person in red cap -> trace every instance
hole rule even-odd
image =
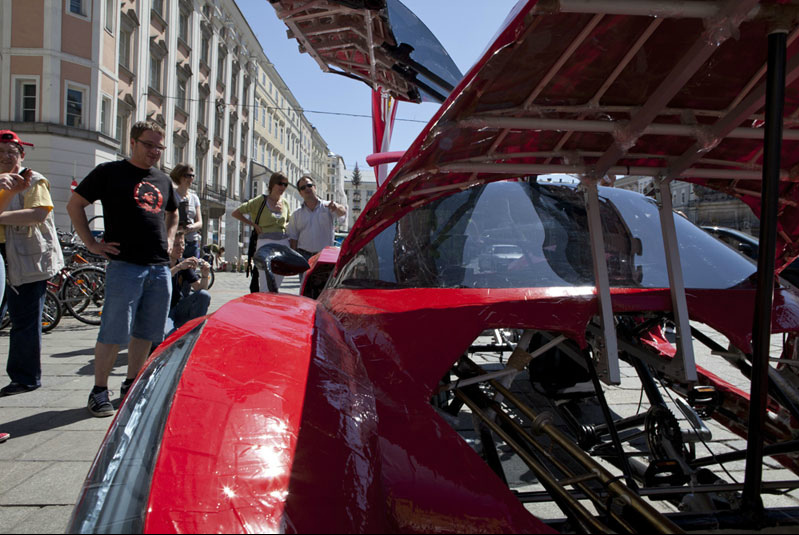
[[[9,191],[0,193],[0,249],[6,260],[8,286],[10,290],[7,295],[11,327],[9,351],[6,371],[12,382],[0,390],[0,396],[8,396],[33,391],[41,386],[41,320],[47,281],[61,269],[64,264],[52,213],[53,207],[49,183],[43,175],[21,166],[25,156],[24,147],[33,145],[21,141],[14,131],[0,129],[0,179],[11,182],[7,184],[0,183],[0,188]],[[25,251],[24,256],[17,251]]]
[[[30,173],[25,173],[29,176],[24,176],[14,173],[4,173],[0,173],[0,213],[6,208],[12,199],[13,194],[24,190],[30,186]],[[5,263],[1,255],[0,257],[0,301],[2,301],[5,289]],[[0,145],[0,162],[4,162],[9,157],[4,153],[8,152],[6,146]],[[0,136],[5,136],[8,138],[18,140],[18,137],[13,132],[7,131],[0,131]],[[0,444],[5,442],[12,436],[8,433],[0,432]],[[22,145],[20,141],[19,145],[20,149]]]

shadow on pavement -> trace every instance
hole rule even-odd
[[[10,433],[13,438],[18,438],[44,431],[52,430],[84,420],[94,418],[84,407],[59,411],[52,410],[25,417],[20,419],[7,422],[3,424],[3,432]]]
[[[83,376],[90,375],[94,375],[95,371],[95,359],[93,359],[79,369],[78,369],[76,373]],[[123,366],[127,366],[128,359],[127,358],[127,351],[119,353],[116,360],[114,364],[114,368]]]
[[[77,356],[90,356],[94,354],[94,350],[93,346],[88,348],[82,349],[61,353],[55,353],[49,356],[55,358],[67,358]]]

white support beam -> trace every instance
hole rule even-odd
[[[659,210],[667,268],[669,278],[674,322],[676,327],[676,342],[677,352],[669,367],[671,372],[680,382],[696,382],[697,376],[690,324],[683,275],[675,226],[670,184],[668,180],[655,180],[660,191],[660,203]]]
[[[458,126],[464,128],[491,128],[517,130],[528,130],[537,131],[541,130],[604,133],[613,134],[626,127],[627,123],[622,121],[611,121],[564,119],[554,119],[526,117],[480,116],[474,116],[459,121]],[[713,130],[707,126],[660,123],[652,123],[644,128],[642,135],[657,135],[689,137],[703,139]],[[744,139],[763,139],[763,128],[738,127],[730,129],[726,137]],[[799,130],[790,130],[786,128],[790,126],[787,122],[783,138],[787,140],[799,140]]]
[[[554,7],[548,2],[539,4],[533,11],[537,14],[564,13],[577,13],[615,15],[644,16],[667,18],[692,18],[707,19],[719,16],[722,4],[718,2],[705,1],[649,0],[558,0]],[[751,18],[757,16],[760,11],[760,6],[756,6],[750,10],[746,17]]]
[[[596,289],[602,333],[595,348],[599,353],[596,365],[599,378],[607,384],[620,384],[620,371],[618,355],[618,345],[611,299],[609,279],[601,221],[597,182],[590,180],[583,180],[582,185],[586,206],[592,254]]]
[[[558,173],[576,175],[586,175],[590,173],[592,167],[588,165],[547,164],[481,163],[453,162],[440,165],[429,171],[421,171],[419,173],[434,172],[504,174],[511,176],[521,176]],[[733,181],[738,180],[762,180],[762,173],[757,170],[741,170],[702,168],[691,168],[681,173],[683,177],[716,179]],[[662,176],[668,170],[664,167],[628,166],[619,165],[610,168],[606,173],[610,175],[635,175],[655,177]],[[789,180],[790,176],[787,171],[782,171],[779,179],[785,181]]]

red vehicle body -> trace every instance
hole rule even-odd
[[[554,528],[536,517],[430,403],[442,380],[485,330],[502,329],[562,334],[576,351],[597,351],[597,337],[591,330],[602,310],[601,293],[591,284],[504,287],[364,284],[347,286],[347,273],[384,232],[407,215],[459,193],[507,179],[524,180],[546,172],[650,174],[665,173],[734,194],[751,203],[759,198],[762,143],[748,121],[764,107],[757,95],[768,23],[753,11],[780,10],[780,2],[695,3],[690,14],[579,13],[522,0],[486,52],[460,82],[363,211],[340,251],[326,250],[313,260],[302,293],[319,299],[273,294],[247,295],[180,329],[158,349],[134,386],[102,448],[73,517],[73,531],[119,528],[152,532],[552,532]],[[713,328],[743,354],[751,355],[755,285],[744,282],[730,288],[685,288],[689,318]],[[610,286],[611,313],[632,325],[669,316],[675,307],[670,288]],[[673,380],[677,386],[706,384],[723,393],[715,418],[745,437],[750,395],[700,367],[695,381]],[[778,264],[783,265],[797,255],[799,194],[792,179],[782,181]],[[651,368],[668,376],[668,362],[680,352],[664,338],[660,323],[653,323],[630,338]],[[643,501],[610,523],[616,529],[674,531],[680,528]],[[799,422],[781,399],[769,399],[769,423],[762,438],[767,444],[795,441]],[[787,288],[775,290],[771,327],[774,333],[799,333],[799,297]],[[789,42],[786,116],[799,109],[795,85],[796,42]],[[799,160],[796,130],[786,127],[781,168],[792,171]],[[120,491],[122,468],[140,463],[141,479]],[[778,460],[799,474],[796,450],[786,450]],[[305,4],[296,0],[275,6],[296,11]],[[620,247],[636,258],[634,240]],[[324,9],[338,2],[322,2],[306,9]],[[634,359],[637,353],[623,345],[619,350]],[[604,481],[607,488],[620,485],[617,478]]]

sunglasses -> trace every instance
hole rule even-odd
[[[149,150],[156,150],[160,152],[161,152],[166,149],[166,146],[156,144],[146,141],[141,140],[139,139],[134,140],[142,144]]]
[[[286,187],[288,186],[288,182],[279,182],[275,184],[282,187]]]
[[[315,186],[315,184],[309,183],[310,184],[306,184],[298,188],[301,191],[303,191],[308,188],[314,188]]]
[[[187,177],[194,178],[195,176],[195,174],[193,173],[188,173],[183,175],[185,176],[183,177]]]

